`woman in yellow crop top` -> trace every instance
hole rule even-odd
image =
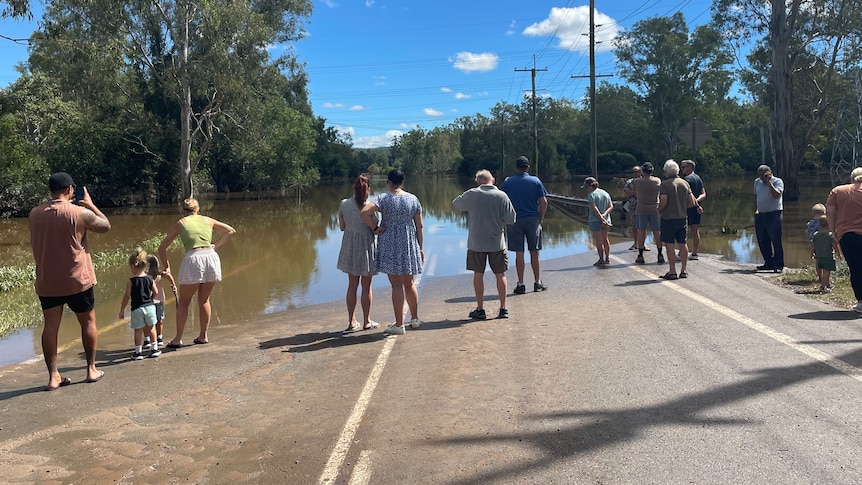
[[[165,346],[171,348],[179,348],[183,346],[182,339],[191,301],[196,292],[199,309],[200,329],[199,336],[193,340],[195,344],[205,344],[209,342],[207,333],[211,315],[210,296],[217,282],[221,280],[221,264],[217,249],[228,241],[236,232],[234,228],[213,218],[199,215],[199,204],[194,198],[184,199],[182,206],[184,217],[174,224],[158,248],[158,253],[161,260],[165,262],[165,272],[170,273],[171,267],[167,255],[167,249],[174,240],[179,237],[186,251],[177,280],[179,287],[178,307],[176,313],[176,337]],[[212,243],[213,231],[219,232],[222,236]]]

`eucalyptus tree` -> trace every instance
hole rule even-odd
[[[0,4],[0,18],[24,18],[28,19],[32,18],[32,13],[30,7],[30,0],[3,0]]]
[[[755,41],[757,45],[749,57],[751,67],[745,78],[752,94],[769,106],[769,131],[775,172],[785,180],[785,199],[798,201],[800,169],[830,110],[837,77],[859,65],[859,51],[862,35],[858,27],[862,18],[862,0],[717,0],[713,7],[715,24],[733,34],[727,37],[741,49]]]
[[[700,26],[690,33],[681,11],[670,17],[654,17],[635,23],[632,29],[623,33],[616,41],[615,48],[620,75],[637,89],[643,100],[653,122],[658,125],[668,158],[676,152],[678,131],[694,114],[699,103],[714,102],[725,98],[732,84],[732,74],[726,67],[732,62],[724,40],[717,29],[707,26]]]
[[[307,104],[304,76],[290,49],[283,49],[279,57],[272,59],[269,51],[273,45],[288,44],[302,38],[301,22],[311,14],[311,0],[234,1],[226,0],[132,0],[68,0],[49,4],[43,22],[44,34],[33,50],[42,67],[50,66],[72,85],[77,84],[82,98],[104,96],[91,88],[113,84],[117,103],[130,120],[146,123],[149,119],[143,115],[141,87],[165,98],[166,114],[173,117],[178,130],[178,149],[176,153],[183,198],[194,195],[193,173],[205,159],[215,139],[231,125],[242,128],[250,116],[261,116],[241,107],[252,104],[256,97],[277,95],[285,97],[288,103]],[[273,68],[297,77],[292,93],[267,91]],[[157,157],[172,156],[138,138],[139,151]],[[307,116],[311,108],[298,106],[297,112]],[[64,69],[60,61],[71,58],[70,69]]]

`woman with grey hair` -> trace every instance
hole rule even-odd
[[[857,167],[851,172],[850,183],[834,187],[828,197],[826,205],[826,215],[829,225],[839,243],[842,252],[850,270],[850,280],[857,302],[854,308],[856,312],[862,313],[862,167]]]

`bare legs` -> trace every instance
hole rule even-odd
[[[609,262],[609,256],[610,246],[608,236],[608,230],[603,228],[596,231],[592,231],[593,239],[599,257],[598,264],[605,264]]]
[[[516,252],[516,271],[518,278],[518,282],[524,283],[525,263],[525,255],[524,251]],[[535,282],[540,282],[540,268],[539,251],[530,250],[531,261],[530,262]]]
[[[404,323],[404,315],[403,306],[406,299],[412,319],[418,319],[418,292],[414,282],[413,275],[388,275],[389,280],[392,287],[392,300],[396,326],[401,327]]]
[[[692,239],[692,249],[691,253],[696,255],[698,253],[700,242],[700,233],[699,229],[701,224],[690,224],[689,227],[689,233]]]
[[[373,297],[371,288],[372,280],[372,276],[361,276],[348,274],[349,282],[346,297],[346,302],[348,313],[349,326],[352,327],[357,324],[355,317],[355,310],[357,303],[357,293],[360,283],[362,288],[360,301],[363,314],[363,327],[368,327],[370,324],[370,311]]]
[[[185,285],[179,285],[179,297],[176,318],[177,332],[175,338],[169,343],[172,345],[181,345],[185,326],[189,315],[189,310],[192,299],[197,292],[200,326],[200,331],[197,339],[202,342],[208,342],[208,337],[207,333],[211,317],[211,307],[209,298],[215,286],[215,282],[204,283]]]
[[[49,375],[48,389],[55,389],[61,385],[62,379],[57,367],[58,341],[58,334],[64,308],[63,304],[49,309],[43,310],[44,324],[41,340],[44,358]],[[82,343],[84,348],[87,365],[87,381],[94,381],[99,379],[101,374],[96,368],[95,361],[98,338],[98,331],[96,325],[96,317],[94,309],[87,312],[75,313],[81,328]]]
[[[665,243],[667,250],[668,257],[667,259],[669,267],[669,273],[676,274],[676,263],[674,255],[674,246],[680,255],[680,266],[681,273],[685,273],[687,268],[688,254],[687,244],[683,243]]]

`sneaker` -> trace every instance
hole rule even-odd
[[[390,335],[404,335],[406,332],[404,326],[398,326],[394,324],[390,324],[383,333]]]
[[[163,337],[158,337],[157,340],[158,343],[160,348],[162,348],[164,345],[163,341]]]
[[[688,259],[691,260],[698,260],[699,258],[697,253],[693,253],[691,254],[690,254]]]
[[[507,309],[503,308],[501,308],[498,313],[497,319],[505,319],[509,318],[509,313]]]
[[[486,319],[486,313],[484,309],[479,309],[477,308],[469,313],[469,318],[474,319],[479,319],[483,320]]]
[[[834,289],[834,285],[827,285],[824,291],[827,293],[831,293]]]
[[[534,292],[546,291],[549,288],[541,282],[535,282],[534,285]]]
[[[862,300],[859,300],[854,308],[855,311],[859,313],[862,313]]]
[[[661,264],[665,263],[665,259],[663,255],[664,254],[659,253],[657,259],[657,264]]]
[[[145,357],[143,353],[141,352],[134,352],[131,358],[133,360],[143,360]]]
[[[151,347],[151,341],[149,337],[145,337],[144,339],[142,348],[145,350],[149,350]]]
[[[783,271],[783,267],[777,267],[772,270],[776,273],[782,273]]]
[[[515,289],[514,292],[514,294],[525,294],[526,292],[526,288],[524,284],[518,284]]]
[[[770,266],[763,264],[765,265],[760,265],[756,267],[756,270],[772,270],[774,269]]]
[[[150,354],[150,358],[154,358],[159,357],[162,353],[162,351],[158,349],[154,349]]]
[[[643,256],[641,255],[640,255],[636,258],[635,263],[640,264],[645,264],[645,260]]]
[[[420,327],[422,324],[421,320],[417,319],[419,318],[414,318],[410,323],[411,328],[416,329],[420,328]]]

